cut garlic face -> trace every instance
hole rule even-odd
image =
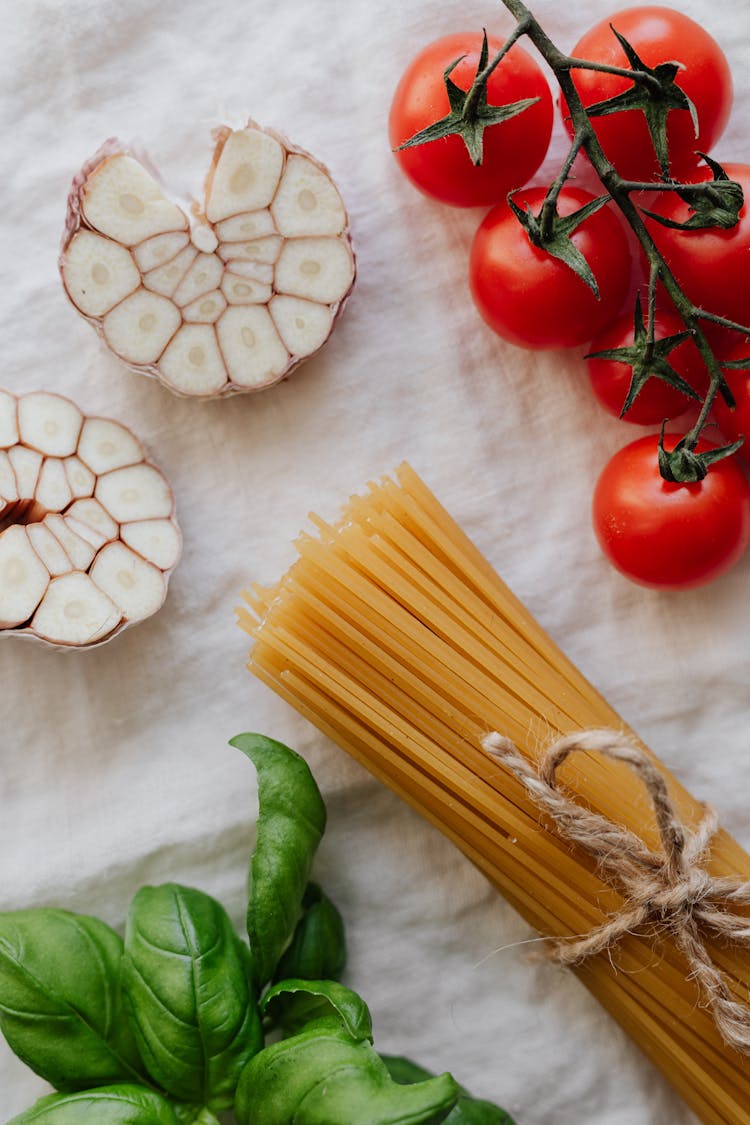
[[[111,638],[128,625],[152,615],[165,599],[169,575],[181,556],[181,536],[175,517],[172,491],[162,473],[148,460],[141,444],[129,430],[110,419],[87,417],[69,400],[54,393],[33,392],[18,397],[0,389],[0,635],[21,635],[63,647],[87,647]]]
[[[177,394],[206,397],[263,389],[278,382],[326,342],[353,284],[355,264],[344,203],[326,168],[273,132],[251,123],[236,132],[224,126],[215,132],[216,148],[206,182],[203,206],[194,205],[190,215],[168,199],[150,171],[115,142],[109,142],[82,170],[72,185],[60,265],[64,286],[73,305],[96,326],[110,349],[133,370],[156,377]],[[0,436],[8,424],[0,399]]]

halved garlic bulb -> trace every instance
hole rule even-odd
[[[343,199],[326,169],[307,153],[276,134],[251,122],[242,130],[216,129],[216,148],[206,182],[204,203],[188,213],[167,198],[156,178],[131,152],[110,141],[79,172],[72,185],[60,265],[64,286],[75,308],[98,328],[108,347],[132,369],[156,377],[177,394],[207,397],[262,389],[277,383],[326,342],[355,280],[355,263]]]
[[[181,556],[181,537],[174,513],[174,496],[163,474],[147,459],[142,445],[129,429],[110,419],[85,416],[71,400],[45,391],[17,396],[0,389],[0,635],[22,635],[63,647],[87,647],[113,637],[128,625],[152,615],[165,600],[169,575]]]

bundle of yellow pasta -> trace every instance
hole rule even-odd
[[[522,781],[491,758],[480,745],[489,731],[501,731],[533,762],[551,736],[595,727],[629,733],[621,719],[559,650],[409,467],[403,464],[396,474],[350,500],[341,522],[331,527],[312,516],[320,537],[302,535],[296,544],[300,557],[275,588],[253,587],[240,614],[241,625],[255,638],[249,668],[456,843],[538,932],[557,937],[586,934],[624,906],[621,895],[603,879],[587,853],[564,838],[532,802]],[[739,1125],[750,1120],[750,1071],[746,1057],[724,1043],[687,972],[685,960],[668,933],[654,942],[653,935],[628,934],[613,953],[594,955],[575,968],[583,982],[653,1060],[704,1122]],[[584,752],[567,761],[560,772],[567,792],[590,810],[634,831],[649,848],[660,848],[654,818],[640,780],[622,764]],[[727,943],[709,938],[706,947],[736,1000],[746,1000],[750,983],[750,955]],[[714,875],[750,879],[750,857],[721,829],[713,839],[707,869]],[[703,809],[661,766],[678,814],[689,830],[699,823]]]

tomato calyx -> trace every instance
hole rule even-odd
[[[654,338],[653,310],[650,311],[648,328],[644,322],[640,294],[637,293],[634,310],[634,336],[632,344],[590,353],[584,358],[611,360],[628,365],[632,370],[631,381],[620,414],[621,419],[629,411],[638,395],[648,380],[653,377],[673,387],[689,398],[700,401],[700,394],[676,371],[667,358],[672,350],[692,335],[687,329],[661,338]]]
[[[744,202],[744,193],[741,185],[729,177],[722,165],[704,153],[698,153],[712,171],[714,179],[693,184],[669,184],[670,189],[681,199],[688,204],[693,213],[686,221],[680,222],[658,213],[644,208],[642,212],[664,226],[679,230],[697,230],[715,228],[729,230],[737,225]]]
[[[459,56],[444,70],[443,75],[451,111],[444,117],[421,130],[398,146],[397,151],[431,142],[453,135],[461,136],[474,166],[481,166],[483,154],[483,138],[485,129],[502,123],[516,116],[539,101],[538,97],[521,99],[515,102],[498,106],[489,104],[487,100],[487,83],[492,73],[505,56],[513,44],[525,31],[519,24],[490,63],[486,29],[483,29],[483,40],[477,71],[469,90],[465,92],[449,77],[466,55]]]
[[[529,205],[523,210],[514,201],[511,193],[508,197],[508,204],[533,245],[561,261],[573,270],[599,299],[599,287],[588,261],[572,240],[573,233],[583,222],[609,202],[611,197],[607,194],[596,198],[585,204],[572,213],[563,216],[557,211],[556,196],[551,190],[545,199],[538,215],[534,214]]]
[[[608,115],[629,110],[639,110],[643,112],[660,168],[665,179],[669,179],[669,163],[667,133],[667,117],[674,109],[690,112],[695,135],[698,135],[698,116],[694,104],[675,81],[683,65],[675,61],[666,61],[651,67],[644,63],[627,39],[610,23],[610,28],[618,40],[630,64],[633,84],[630,88],[608,99],[586,107],[589,117]]]
[[[726,446],[706,449],[700,452],[695,452],[695,443],[689,434],[680,439],[671,451],[666,450],[664,443],[666,420],[662,425],[658,446],[658,461],[661,477],[669,482],[687,484],[699,482],[705,478],[712,464],[731,456],[739,450],[744,442],[743,437]]]

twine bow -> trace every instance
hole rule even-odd
[[[550,816],[563,836],[582,847],[595,861],[604,878],[620,890],[626,902],[622,910],[581,938],[556,940],[549,956],[560,964],[573,965],[612,948],[628,933],[649,924],[672,934],[725,1042],[744,1054],[750,1054],[750,1006],[734,999],[725,978],[710,957],[703,935],[707,931],[750,949],[750,918],[729,911],[729,905],[750,905],[750,883],[731,878],[715,878],[701,865],[719,823],[715,813],[709,808],[693,833],[678,818],[662,773],[644,752],[615,731],[594,730],[563,736],[550,747],[536,765],[523,757],[511,741],[494,732],[482,740],[483,749],[502,763],[522,782],[535,803]],[[594,752],[627,764],[641,778],[653,804],[663,851],[652,852],[635,833],[583,807],[560,792],[555,774],[567,757],[576,752]]]

